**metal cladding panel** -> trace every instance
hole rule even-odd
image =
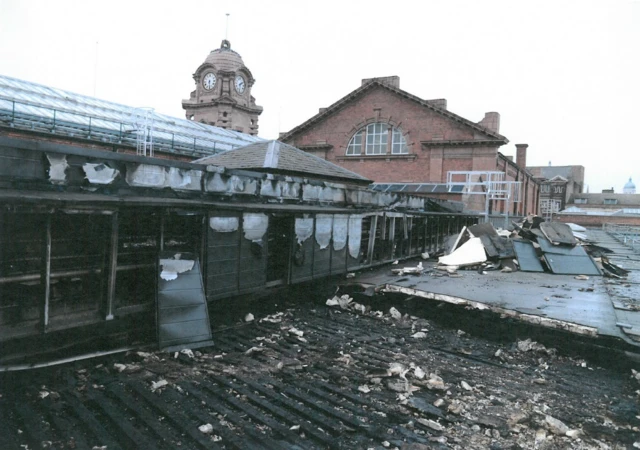
[[[220,297],[238,292],[238,270],[239,246],[239,237],[240,231],[222,232],[217,232],[208,227],[207,285],[207,295],[209,299]]]
[[[239,278],[239,288],[240,292],[247,292],[266,285],[266,259],[267,255],[262,243],[254,242],[242,237],[240,246]]]
[[[163,349],[181,347],[189,348],[194,345],[201,346],[207,344],[212,344],[212,338],[208,312],[199,261],[195,255],[182,253],[181,260],[194,260],[193,267],[189,270],[177,274],[177,278],[170,280],[158,276],[157,313],[159,347]],[[174,258],[175,252],[165,253],[160,258]]]
[[[16,149],[0,147],[0,176],[31,179],[44,179],[46,170],[43,163],[42,154],[39,152],[20,149]]]
[[[563,255],[546,253],[544,257],[552,272],[556,274],[573,275],[601,275],[601,273],[595,262],[587,255],[583,256]]]
[[[536,253],[535,249],[530,241],[513,239],[513,245],[521,271],[530,272],[544,272],[543,266]]]
[[[339,274],[347,272],[347,246],[341,250],[336,251],[332,247],[331,252],[331,274]]]
[[[330,246],[323,249],[314,241],[314,253],[313,276],[315,278],[319,278],[330,274],[331,270],[331,248]]]
[[[291,283],[309,280],[313,277],[313,268],[315,239],[312,237],[305,240],[300,246],[296,245],[296,249],[294,250],[293,259],[291,266]]]
[[[538,236],[537,241],[540,246],[542,251],[546,254],[563,255],[568,256],[583,257],[587,256],[586,252],[582,246],[556,245],[552,244],[548,239]]]

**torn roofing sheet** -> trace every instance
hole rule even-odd
[[[239,217],[211,217],[209,220],[209,224],[211,229],[218,232],[233,232],[239,229]]]
[[[576,240],[570,227],[564,223],[558,222],[544,222],[540,224],[540,229],[547,239],[554,244],[576,245]]]
[[[313,235],[313,231],[314,219],[309,217],[306,215],[302,218],[295,218],[295,232],[297,241],[300,245]]]
[[[316,215],[316,229],[315,231],[316,241],[321,249],[328,248],[331,238],[332,231],[333,215],[321,214]]]
[[[345,247],[347,243],[348,221],[348,216],[344,215],[334,215],[333,222],[333,249],[337,251],[341,250]]]
[[[485,250],[480,238],[471,238],[457,249],[450,254],[439,258],[439,264],[461,266],[459,267],[475,265],[487,261]]]
[[[349,215],[349,220],[348,241],[349,253],[352,258],[358,258],[360,251],[361,243],[362,221],[362,216],[358,215]]]
[[[94,163],[86,163],[82,166],[85,173],[85,176],[88,181],[93,184],[99,184],[104,185],[112,183],[116,178],[119,174],[119,171],[110,167],[103,163],[96,164]]]
[[[49,181],[54,184],[62,184],[66,183],[66,170],[69,166],[66,159],[66,155],[62,155],[52,154],[47,153],[46,156],[50,164],[49,173]]]
[[[253,242],[260,242],[267,230],[268,224],[268,216],[261,213],[243,213],[243,223],[244,237]]]
[[[530,272],[544,272],[544,269],[533,245],[529,240],[513,239],[512,241],[521,271]]]

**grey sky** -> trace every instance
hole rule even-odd
[[[98,97],[133,106],[150,106],[163,113],[184,118],[181,102],[195,88],[191,75],[211,50],[218,47],[225,34],[225,13],[230,13],[229,36],[232,48],[239,52],[257,80],[252,92],[264,111],[260,119],[260,136],[274,139],[280,131],[288,131],[359,86],[362,78],[399,75],[402,89],[425,99],[447,98],[450,111],[477,122],[487,110],[501,113],[501,131],[511,142],[500,151],[508,155],[515,154],[515,143],[529,143],[528,165],[584,165],[591,193],[614,186],[618,193],[631,175],[640,188],[640,150],[636,136],[639,121],[640,87],[640,0],[578,1],[404,1],[329,1],[315,2],[267,0],[192,1],[0,0],[0,73],[88,95]]]

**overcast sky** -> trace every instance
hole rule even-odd
[[[184,118],[181,102],[194,89],[193,72],[225,36],[226,13],[230,13],[228,38],[256,79],[252,93],[264,110],[259,120],[261,137],[276,138],[278,133],[290,130],[359,86],[362,78],[399,75],[401,88],[424,99],[447,98],[449,110],[477,123],[488,110],[501,113],[501,131],[511,142],[500,149],[505,155],[515,155],[515,143],[529,143],[528,165],[584,165],[587,183],[591,193],[613,186],[618,193],[631,175],[640,189],[640,147],[637,137],[640,127],[640,0],[572,1],[412,0],[370,1],[196,0],[171,1],[113,0],[0,0],[0,73],[6,75],[134,106],[154,107],[159,112]]]

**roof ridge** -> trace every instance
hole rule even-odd
[[[382,87],[398,95],[403,96],[447,117],[463,123],[471,127],[488,135],[503,141],[508,142],[506,137],[483,126],[471,121],[448,110],[440,108],[433,104],[431,100],[425,100],[401,89],[375,79],[374,78],[352,91],[321,111],[280,137],[284,140],[288,139],[294,135],[333,113],[337,108],[363,93],[372,87]]]

